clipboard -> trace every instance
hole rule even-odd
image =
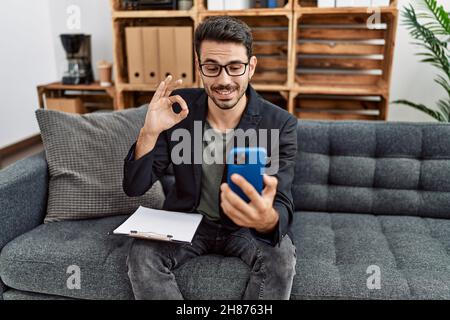
[[[178,212],[154,209],[140,206],[128,219],[119,226],[110,234],[123,235],[138,238],[152,240],[167,241],[183,243],[191,243],[197,229],[203,217],[201,214]]]

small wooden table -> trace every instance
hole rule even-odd
[[[46,97],[56,98],[69,97],[78,97],[85,103],[89,103],[108,104],[108,100],[114,110],[117,110],[116,90],[114,85],[107,87],[100,86],[99,82],[95,82],[91,84],[69,85],[62,84],[61,82],[53,82],[53,83],[37,86],[37,89],[39,101],[39,107],[44,109],[45,105],[44,101]],[[68,91],[75,91],[76,93],[68,94]]]

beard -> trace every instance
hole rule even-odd
[[[217,86],[209,87],[205,87],[205,90],[210,99],[214,102],[217,107],[223,110],[228,110],[234,108],[244,95],[246,91],[248,86],[248,81],[244,88],[243,86],[242,88],[237,85]],[[219,92],[231,92],[230,96],[226,95],[222,96]]]

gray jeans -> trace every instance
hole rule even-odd
[[[273,247],[254,238],[248,229],[242,228],[234,231],[228,230],[221,225],[209,220],[205,217],[202,221],[193,239],[192,244],[184,244],[150,240],[134,239],[127,259],[128,275],[131,283],[135,298],[139,300],[146,299],[183,299],[172,270],[178,267],[190,259],[203,255],[211,253],[227,256],[240,257],[251,269],[250,277],[244,294],[243,299],[289,299],[295,273],[296,255],[296,249],[289,237],[285,236],[279,245]]]

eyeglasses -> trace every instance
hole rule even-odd
[[[211,63],[208,63],[204,64],[200,64],[200,68],[203,75],[207,77],[216,77],[220,75],[222,71],[222,68],[224,68],[226,72],[229,76],[242,76],[246,71],[247,65],[250,63],[231,63],[226,65],[222,65]]]

